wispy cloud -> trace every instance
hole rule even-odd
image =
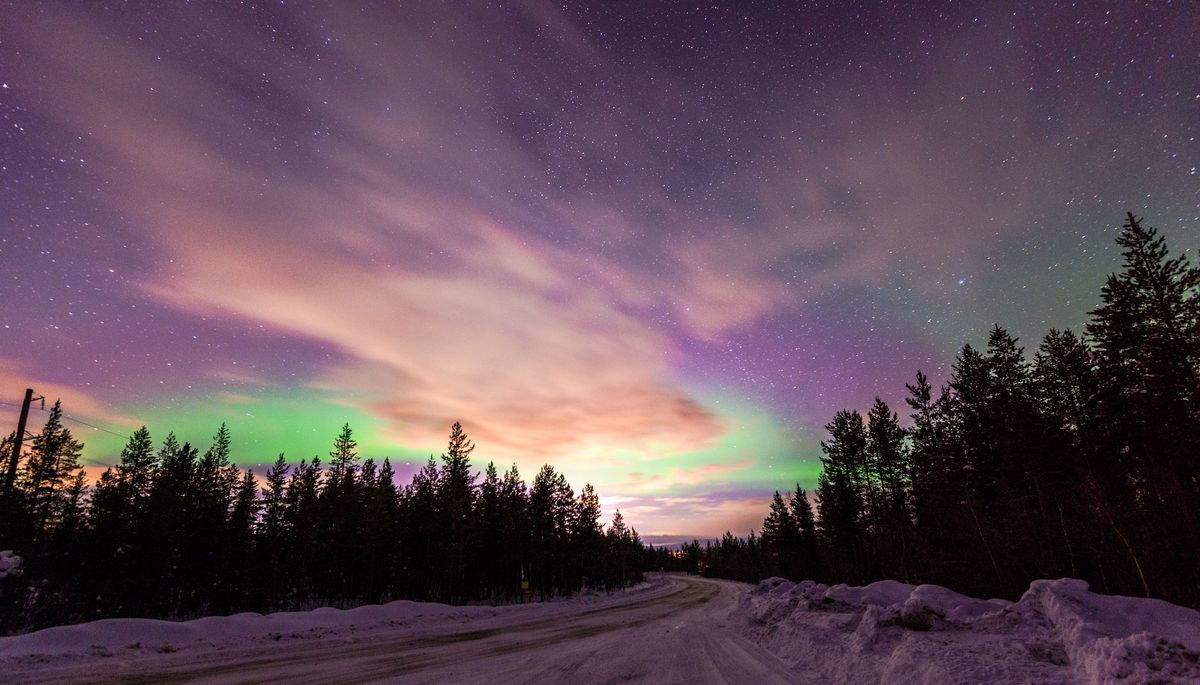
[[[4,401],[6,406],[0,406],[0,415],[12,418],[4,420],[4,425],[15,425],[25,388],[32,388],[37,396],[43,397],[47,406],[52,405],[55,401],[62,400],[64,410],[67,414],[101,424],[104,429],[117,431],[140,426],[137,420],[113,411],[112,407],[86,390],[41,378],[24,365],[12,359],[0,357],[0,388],[5,391]],[[41,405],[40,401],[34,407],[27,430],[36,433],[41,427],[37,423]],[[78,435],[88,432],[88,428],[68,425]]]
[[[21,29],[6,36],[6,94],[28,110],[29,145],[48,158],[69,147],[84,158],[76,203],[106,207],[95,232],[119,232],[140,256],[135,266],[122,251],[102,256],[122,267],[97,300],[118,295],[181,320],[228,324],[210,345],[190,344],[179,365],[150,374],[126,335],[105,332],[90,341],[105,352],[80,358],[74,378],[99,368],[112,379],[110,400],[138,381],[165,396],[229,392],[253,402],[255,387],[308,392],[325,402],[366,409],[386,438],[410,448],[442,445],[448,423],[460,419],[491,459],[520,461],[527,473],[543,460],[605,476],[643,514],[744,517],[759,498],[704,487],[758,471],[760,483],[774,478],[760,454],[721,448],[735,427],[730,410],[697,400],[700,382],[755,406],[778,402],[811,445],[830,409],[869,398],[942,350],[945,336],[923,305],[948,320],[991,310],[991,293],[951,303],[945,283],[955,273],[997,274],[996,251],[1036,237],[1051,206],[1081,194],[1076,171],[1111,166],[1116,150],[1094,144],[1129,118],[1106,101],[1122,87],[1097,76],[1066,97],[1032,80],[1051,76],[1027,40],[1036,29],[1012,27],[1014,41],[983,43],[961,26],[896,32],[886,59],[874,43],[845,60],[801,42],[753,46],[788,67],[779,71],[747,53],[678,70],[665,44],[633,56],[550,1],[506,4],[331,3],[296,13],[289,5],[146,8],[160,34],[135,34],[128,16],[100,5],[39,3],[36,10],[10,9]],[[139,346],[171,345],[175,327],[138,310]],[[95,392],[72,398],[79,412],[124,421]],[[4,371],[6,383],[28,375],[68,385],[39,368]],[[1157,153],[1171,128],[1126,148]],[[1173,60],[1165,77],[1187,84],[1185,60]],[[684,467],[666,457],[690,453],[701,465]],[[241,348],[245,329],[263,337]],[[44,325],[23,311],[28,328]]]
[[[690,468],[671,468],[667,473],[646,474],[638,472],[626,473],[626,479],[620,486],[622,492],[668,492],[679,486],[693,486],[703,483],[719,482],[723,475],[750,469],[757,465],[753,459],[745,459],[730,463],[712,463]]]

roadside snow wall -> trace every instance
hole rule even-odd
[[[809,679],[843,683],[968,683],[979,682],[1150,683],[1200,682],[1200,612],[1157,600],[1094,594],[1083,580],[1036,580],[1018,602],[973,599],[934,584],[917,586],[885,580],[863,587],[833,586],[771,578],[743,596],[734,614],[745,636],[769,649]]]

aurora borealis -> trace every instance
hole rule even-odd
[[[13,425],[24,387],[62,402],[73,428],[91,465],[113,464],[129,431],[145,423],[158,441],[170,430],[203,446],[225,420],[241,467],[326,454],[342,423],[350,422],[364,457],[391,457],[401,477],[444,446],[450,423],[459,419],[478,446],[475,462],[517,463],[527,479],[549,461],[578,487],[588,482],[650,540],[747,532],[760,524],[772,491],[814,484],[823,426],[839,408],[865,409],[878,394],[904,415],[904,385],[920,368],[938,383],[963,343],[981,344],[997,322],[1032,349],[1050,327],[1080,330],[1120,255],[1113,239],[1128,210],[1160,229],[1174,252],[1196,253],[1200,231],[1200,9],[1191,3],[656,3],[17,2],[0,9],[0,114],[3,124],[0,337],[0,421]]]

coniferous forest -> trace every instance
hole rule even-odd
[[[3,482],[0,549],[15,551],[21,564],[0,581],[0,634],[106,617],[187,618],[244,611],[269,611],[382,602],[401,598],[452,603],[528,601],[593,588],[612,589],[640,579],[641,541],[618,513],[605,531],[598,496],[588,484],[577,495],[562,474],[546,464],[527,487],[515,465],[502,474],[490,462],[480,475],[471,471],[470,456],[474,447],[458,422],[453,425],[445,454],[429,460],[406,487],[397,487],[389,461],[360,460],[348,424],[335,439],[326,465],[317,457],[290,467],[281,454],[262,479],[232,464],[232,437],[223,424],[205,452],[168,434],[157,448],[145,426],[131,436],[116,465],[87,487],[79,460],[83,445],[62,425],[63,411],[57,402],[27,453],[22,453],[14,479]],[[11,436],[4,444],[5,461],[11,457]]]
[[[1200,608],[1200,269],[1183,256],[1171,258],[1163,238],[1131,214],[1117,241],[1125,256],[1120,272],[1110,275],[1083,334],[1051,329],[1032,356],[1000,325],[991,330],[985,349],[963,346],[946,385],[936,390],[921,371],[907,386],[906,421],[880,398],[866,411],[840,410],[827,425],[816,489],[776,493],[759,534],[684,544],[680,550],[646,548],[618,514],[604,530],[597,496],[589,484],[578,495],[556,469],[544,465],[528,487],[514,465],[502,474],[490,462],[480,475],[470,470],[473,445],[456,422],[441,460],[431,457],[406,486],[397,487],[389,461],[360,460],[349,425],[335,439],[326,464],[317,458],[291,466],[280,456],[261,478],[232,464],[232,438],[223,425],[204,452],[169,435],[156,447],[145,427],[132,434],[117,463],[89,487],[79,464],[82,446],[63,425],[59,404],[14,466],[11,435],[0,448],[2,471],[0,550],[15,550],[21,565],[0,578],[0,620],[3,633],[111,616],[184,618],[212,614],[350,605],[404,598],[447,602],[518,601],[629,584],[645,569],[681,570],[750,581],[773,575],[855,585],[890,578],[912,583],[934,583],[976,596],[1017,597],[1034,578],[1082,577],[1098,592],[1153,597]]]
[[[882,579],[939,584],[973,596],[1017,598],[1034,578],[1084,578],[1096,592],[1155,597],[1200,608],[1200,269],[1182,256],[1171,258],[1163,238],[1131,214],[1118,239],[1124,258],[1121,272],[1109,276],[1083,336],[1068,330],[1049,330],[1030,359],[1015,338],[998,325],[991,330],[985,350],[965,345],[956,357],[948,384],[936,391],[921,371],[907,387],[907,423],[880,398],[866,412],[840,410],[827,426],[816,493],[800,489],[774,497],[760,534],[741,539],[729,533],[713,544],[688,543],[678,552],[658,550],[656,565],[751,581],[774,575],[832,583],[863,584]]]

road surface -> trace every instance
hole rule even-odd
[[[459,625],[455,631],[424,635],[410,631],[400,636],[381,629],[348,643],[343,636],[299,642],[258,643],[252,647],[195,652],[150,660],[108,658],[32,671],[27,676],[59,682],[204,683],[316,682],[325,683],[404,682],[439,683],[601,683],[624,682],[684,683],[794,683],[795,676],[782,661],[727,629],[726,620],[739,595],[752,587],[744,584],[691,577],[671,576],[663,590],[624,603],[567,614],[561,613],[490,628],[487,620]]]

